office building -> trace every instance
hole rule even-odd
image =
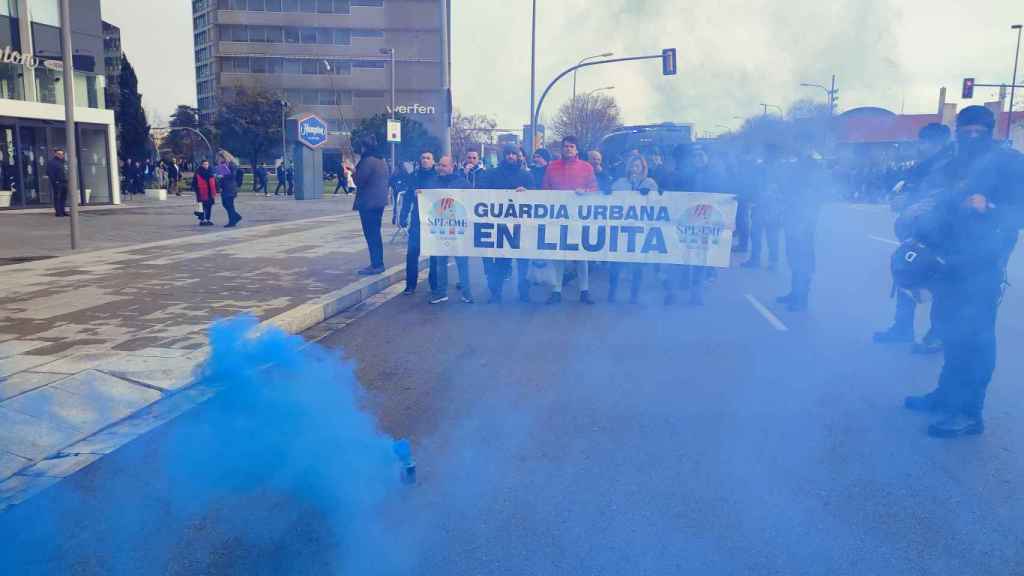
[[[105,102],[107,109],[114,110],[116,115],[119,108],[120,94],[120,78],[123,56],[121,41],[120,28],[103,20],[102,24],[104,48],[104,65],[106,80]]]
[[[44,165],[56,149],[65,147],[65,117],[59,0],[0,0],[0,122],[0,209],[52,206],[53,194]],[[100,0],[75,0],[71,5],[72,36],[79,172],[81,202],[91,204],[120,202],[116,167],[116,138],[113,112],[105,109],[104,94],[105,81],[103,36],[100,17]]]
[[[237,90],[249,88],[272,92],[289,103],[289,113],[316,113],[328,123],[331,134],[325,150],[336,150],[348,132],[362,119],[389,112],[391,104],[391,49],[396,50],[396,111],[423,123],[431,133],[440,136],[447,120],[448,99],[443,88],[443,49],[446,2],[442,0],[193,0],[193,15],[198,106],[203,120],[212,121],[222,103],[229,102]]]

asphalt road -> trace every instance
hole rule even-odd
[[[794,314],[779,309],[772,300],[787,289],[786,272],[727,269],[709,287],[704,308],[663,307],[660,289],[648,281],[639,304],[581,306],[569,291],[563,305],[426,305],[424,294],[393,299],[325,336],[320,343],[353,359],[367,395],[361,400],[389,435],[412,438],[419,482],[380,504],[360,553],[408,562],[401,573],[452,575],[547,574],[951,574],[1024,574],[1024,491],[1022,363],[1024,266],[1018,254],[1011,262],[1011,288],[1000,312],[1000,361],[990,391],[985,436],[951,441],[926,437],[927,418],[901,409],[902,397],[933,387],[942,358],[911,356],[905,346],[872,345],[869,335],[892,320],[887,267],[891,221],[884,207],[841,205],[826,209],[818,233],[818,272],[809,312]],[[308,501],[272,489],[289,462],[269,461],[234,494],[229,491],[186,514],[167,514],[167,493],[182,476],[197,484],[226,473],[219,458],[198,458],[173,471],[150,465],[184,429],[202,428],[233,413],[226,394],[133,443],[0,517],[0,557],[16,548],[21,566],[0,566],[11,573],[316,574],[340,570],[339,529]],[[273,437],[275,421],[260,421],[263,432],[241,456],[258,459],[260,438]],[[57,525],[58,538],[41,542],[40,518]],[[603,301],[604,275],[597,274],[594,294]],[[323,449],[323,459],[346,458],[345,451]],[[252,538],[251,526],[276,527]],[[482,277],[475,275],[477,295],[483,301]],[[754,301],[775,312],[773,322]],[[133,535],[122,542],[111,533]]]

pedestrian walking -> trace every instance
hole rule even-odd
[[[200,226],[212,226],[212,209],[215,203],[217,192],[217,179],[211,168],[208,160],[203,160],[199,167],[194,174],[192,184],[192,189],[195,194],[196,201],[201,204],[201,210],[197,214]]]
[[[238,189],[237,177],[238,167],[234,157],[225,150],[221,150],[218,155],[219,162],[215,171],[218,181],[218,191],[220,192],[223,205],[228,217],[228,222],[224,227],[229,228],[235,227],[243,218],[236,210],[235,205]]]
[[[287,195],[294,195],[294,163],[288,165],[286,172],[287,190]]]
[[[278,196],[283,189],[287,194],[287,169],[283,160],[276,169],[276,177],[277,183],[274,194]]]
[[[423,151],[420,156],[418,168],[412,175],[408,182],[405,192],[405,199],[401,206],[399,222],[401,226],[408,227],[408,243],[406,259],[406,288],[403,295],[413,295],[417,287],[420,250],[420,215],[417,190],[430,189],[436,189],[441,186],[437,175],[433,153],[429,151]],[[430,283],[433,290],[436,279],[436,273],[430,275]],[[432,295],[431,302],[435,299]]]
[[[629,158],[626,163],[626,175],[615,181],[611,186],[610,194],[617,195],[646,196],[652,193],[659,193],[658,184],[648,176],[648,165],[642,156],[636,155]],[[616,302],[620,276],[623,270],[630,272],[631,277],[630,303],[637,303],[642,282],[644,265],[640,263],[630,263],[612,262],[609,268],[609,287],[608,300],[610,304]]]
[[[825,184],[824,172],[821,168],[819,158],[813,156],[813,150],[806,149],[798,160],[792,166],[790,172],[792,176],[788,178],[787,193],[781,200],[781,223],[784,231],[787,262],[791,271],[791,286],[788,294],[776,298],[777,302],[785,305],[789,311],[801,311],[807,308],[809,295],[816,264],[815,241],[818,218],[823,200],[822,195]]]
[[[177,158],[172,158],[167,164],[168,189],[168,193],[172,193],[177,196],[181,196],[180,184],[181,176],[181,168],[179,165]]]
[[[267,172],[265,167],[261,165],[257,165],[253,171],[253,177],[254,181],[253,190],[254,193],[263,192],[265,196],[269,196]]]
[[[568,136],[562,139],[562,158],[549,164],[545,173],[543,185],[544,189],[573,191],[577,194],[597,193],[597,183],[592,166],[578,158],[578,140],[573,136]],[[588,305],[594,303],[589,293],[589,267],[587,261],[564,262],[559,260],[555,265],[555,281],[553,290],[547,302],[549,304],[561,303],[565,268],[570,265],[576,268],[580,290],[580,302]]]
[[[65,206],[68,199],[68,186],[67,167],[65,159],[65,154],[63,149],[58,148],[54,151],[54,155],[47,161],[46,168],[46,174],[49,180],[52,191],[55,215],[55,217],[64,217],[68,216]]]
[[[382,222],[383,214],[388,203],[388,168],[378,144],[375,138],[369,136],[358,142],[356,147],[361,156],[355,171],[356,193],[354,205],[359,214],[364,236],[368,248],[370,264],[357,272],[365,276],[380,274],[385,271],[383,256]]]
[[[926,395],[907,397],[905,408],[942,415],[927,431],[931,436],[948,438],[979,434],[984,430],[983,412],[987,389],[996,365],[996,322],[998,310],[1006,287],[1006,266],[1024,222],[1024,161],[1021,154],[993,140],[995,117],[991,110],[982,106],[969,106],[959,112],[956,122],[957,151],[951,161],[935,170],[926,178],[944,191],[927,219],[935,229],[930,236],[941,241],[936,247],[945,267],[935,283],[935,306],[941,306],[941,332],[944,342],[944,362],[936,389]]]
[[[502,150],[502,161],[497,167],[487,171],[480,179],[477,188],[484,189],[521,191],[535,187],[534,180],[530,172],[522,170],[519,161],[519,152],[514,145],[505,145]],[[501,303],[503,296],[504,283],[511,274],[513,259],[505,258],[483,258],[483,264],[490,294],[489,303]],[[530,265],[530,259],[514,259],[516,266],[516,276],[519,301],[526,303],[530,301],[530,285],[528,276]]]
[[[146,169],[142,162],[138,160],[135,160],[132,175],[132,190],[133,194],[144,194],[147,176]]]

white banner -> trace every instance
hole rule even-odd
[[[425,255],[442,256],[498,257],[555,260],[580,260],[680,264],[729,267],[737,201],[729,194],[668,192],[643,195],[633,192],[580,194],[570,191],[527,191],[464,189],[446,190],[419,190],[421,251]]]

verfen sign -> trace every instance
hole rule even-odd
[[[410,105],[398,105],[393,108],[390,106],[385,106],[388,114],[396,113],[401,114],[417,114],[421,115],[436,114],[436,107],[432,105],[412,104]]]
[[[63,63],[59,61],[42,59],[34,56],[30,53],[22,53],[10,46],[6,46],[0,54],[0,61],[8,64],[21,65],[30,69],[35,69],[41,65],[53,70],[63,70]]]

